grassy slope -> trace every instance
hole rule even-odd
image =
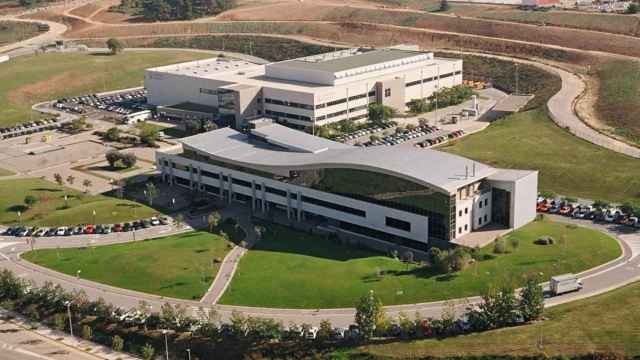
[[[157,212],[146,206],[126,200],[122,200],[99,195],[95,196],[87,195],[78,192],[41,179],[22,179],[18,180],[0,180],[0,223],[7,224],[18,222],[17,210],[22,211],[22,224],[59,226],[93,222],[92,211],[96,211],[96,223],[112,223],[131,220],[135,218],[141,218],[148,217]],[[38,203],[31,209],[25,211],[24,204],[24,198],[28,195],[32,195],[39,199]],[[65,193],[69,196],[69,209],[63,209]]]
[[[217,258],[222,259],[228,251],[227,242],[219,236],[204,232],[191,232],[159,239],[124,244],[102,246],[89,249],[57,249],[38,250],[24,254],[22,258],[70,275],[75,275],[77,270],[81,270],[83,278],[115,286],[159,295],[185,299],[198,299],[205,293],[219,268],[219,263],[212,264],[212,260]]]
[[[492,257],[491,247],[480,250],[489,257],[477,266],[451,276],[442,275],[403,264],[395,260],[372,252],[344,246],[313,236],[280,227],[274,227],[276,233],[268,233],[262,241],[244,257],[230,286],[221,299],[222,304],[302,308],[329,308],[353,306],[359,297],[370,289],[374,289],[386,305],[432,301],[478,295],[490,285],[500,281],[513,281],[517,285],[521,284],[524,274],[543,272],[545,277],[554,274],[581,271],[615,258],[621,253],[619,247],[613,239],[601,233],[584,228],[570,229],[561,224],[545,221],[531,224],[511,235],[520,239],[520,246],[514,253]],[[534,240],[543,235],[551,235],[558,239],[565,233],[568,245],[546,247],[533,244]],[[381,278],[376,277],[376,268],[387,273]]]
[[[0,126],[5,126],[29,120],[31,105],[38,102],[56,98],[137,86],[142,86],[144,68],[198,59],[207,58],[207,54],[179,51],[168,51],[166,52],[129,52],[114,56],[109,56],[86,54],[52,54],[22,57],[0,65]]]
[[[608,124],[616,129],[616,133],[625,136],[636,143],[640,143],[640,120],[637,116],[637,108],[640,103],[640,63],[629,61],[613,61],[600,66],[597,70],[597,77],[599,80],[599,96],[597,100],[595,108],[600,118]]]
[[[402,358],[468,356],[514,355],[537,356],[560,356],[585,355],[595,352],[612,352],[624,354],[630,358],[640,354],[640,311],[637,311],[637,300],[640,296],[640,282],[635,284],[595,297],[547,309],[544,315],[549,319],[543,322],[514,328],[510,328],[440,340],[424,340],[408,342],[396,342],[388,344],[367,346],[349,352],[354,353],[364,353],[376,358]],[[543,341],[543,352],[536,346],[541,336]],[[358,359],[367,358],[363,356],[353,356]]]
[[[550,190],[563,195],[594,199],[603,199],[620,202],[629,200],[640,204],[640,193],[636,190],[640,184],[640,161],[591,144],[573,136],[557,127],[541,109],[515,114],[494,123],[483,132],[471,135],[459,140],[453,145],[442,148],[442,150],[468,157],[499,167],[529,169],[536,169],[540,171],[539,190]]]

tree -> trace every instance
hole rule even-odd
[[[142,347],[141,354],[144,360],[152,360],[154,356],[155,352],[155,350],[151,345],[147,343],[146,345]]]
[[[106,44],[112,55],[115,55],[121,52],[124,48],[124,44],[119,40],[115,38],[111,38],[107,40]]]
[[[105,134],[105,138],[110,141],[117,141],[120,139],[121,131],[120,129],[116,127],[112,127],[107,130]]]
[[[532,276],[527,278],[527,280],[521,292],[518,307],[518,309],[523,318],[527,322],[537,320],[542,316],[544,309],[544,296],[543,289],[540,285],[538,279]]]
[[[634,3],[630,3],[626,10],[625,9],[625,14],[635,14],[639,12],[640,12],[640,4]]]
[[[38,200],[35,196],[31,195],[27,195],[24,199],[24,202],[28,209],[29,208],[30,208],[36,204]]]
[[[155,146],[155,144],[159,136],[159,131],[157,127],[149,125],[150,124],[144,124],[140,127],[139,136],[141,140],[141,142],[150,146]]]
[[[263,225],[259,225],[259,224],[254,226],[254,230],[256,234],[257,239],[260,240],[261,240],[264,235],[266,231],[266,229]]]
[[[53,176],[56,183],[61,186],[63,185],[63,180],[62,176],[58,173],[55,173]]]
[[[317,339],[322,342],[330,340],[333,329],[330,321],[325,319],[321,321],[317,335]]]
[[[221,219],[221,214],[217,211],[213,211],[207,218],[207,223],[209,226],[209,231],[212,232],[214,231],[212,230],[218,226]]]
[[[497,254],[501,254],[506,253],[506,244],[504,239],[500,236],[499,236],[495,239],[494,244],[493,252]]]
[[[371,103],[368,108],[368,112],[369,120],[376,124],[382,124],[387,122],[395,116],[395,110],[388,106],[376,103]]]
[[[75,133],[85,129],[87,126],[86,117],[82,116],[71,121],[71,130]]]
[[[132,153],[123,153],[125,154],[121,154],[121,159],[120,159],[125,168],[130,168],[134,167],[137,161],[137,157]]]
[[[174,219],[175,223],[177,228],[182,228],[182,227],[184,223],[184,217],[180,212]]]
[[[75,180],[75,177],[73,175],[69,175],[66,180],[69,185],[73,185]]]
[[[514,251],[518,248],[520,243],[518,238],[514,236],[511,236],[509,240],[511,246]]]
[[[115,335],[112,339],[112,347],[113,351],[117,352],[121,352],[124,348],[124,341],[122,338],[117,335]]]
[[[92,186],[92,181],[88,179],[83,180],[83,183],[82,183],[85,188],[85,193],[88,193],[89,188]]]
[[[145,187],[146,194],[149,204],[149,206],[153,206],[153,201],[158,195],[158,191],[156,186],[152,182],[148,182]]]
[[[355,321],[359,328],[361,334],[365,340],[369,340],[373,336],[375,329],[375,325],[382,313],[382,304],[379,298],[375,294],[373,290],[370,290],[368,294],[362,297],[356,307]]]
[[[120,153],[114,150],[110,150],[112,151],[108,151],[105,155],[105,157],[111,168],[115,168],[116,163],[121,159]]]
[[[408,106],[410,112],[414,114],[419,114],[424,113],[430,111],[430,107],[428,103],[425,99],[413,99],[409,101]]]
[[[92,331],[91,327],[87,325],[83,325],[82,330],[82,338],[85,340],[91,340],[92,336]]]
[[[482,296],[482,301],[477,308],[467,309],[467,316],[471,327],[475,330],[483,330],[494,329],[510,325],[514,323],[517,315],[518,306],[512,287],[505,284],[499,289],[490,289],[487,293]]]
[[[439,11],[448,11],[450,7],[448,1],[449,0],[441,0],[440,3]]]

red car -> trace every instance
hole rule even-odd
[[[92,224],[88,224],[85,228],[84,232],[86,233],[84,234],[93,234],[95,233],[95,229],[93,225]]]
[[[113,232],[122,232],[123,229],[122,224],[118,223],[113,226]]]

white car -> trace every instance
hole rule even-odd
[[[306,331],[305,336],[306,339],[311,340],[315,340],[317,336],[317,334],[319,330],[317,327],[311,327],[310,329]]]
[[[158,218],[156,217],[152,217],[150,220],[151,225],[155,226],[160,225],[160,222]]]
[[[64,236],[67,229],[67,227],[59,227],[56,232],[56,236]]]

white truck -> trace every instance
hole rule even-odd
[[[551,293],[555,296],[563,294],[569,292],[581,290],[583,286],[581,281],[573,274],[565,274],[563,275],[555,276],[551,278],[550,283],[550,287]]]

